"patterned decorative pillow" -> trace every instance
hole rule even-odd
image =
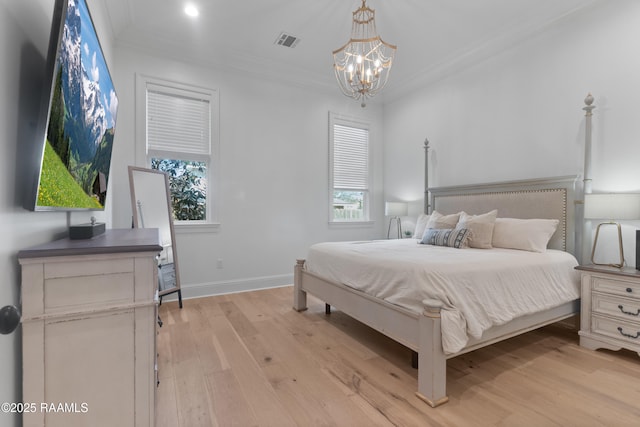
[[[470,230],[465,228],[449,229],[435,229],[431,228],[426,230],[420,243],[429,245],[453,247],[454,248],[463,248],[468,247],[468,241],[471,234]]]

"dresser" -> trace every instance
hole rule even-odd
[[[624,348],[640,353],[640,271],[632,268],[619,268],[602,266],[587,265],[575,267],[581,272],[581,308],[580,345],[590,349],[606,348],[612,350],[617,350]]]
[[[141,427],[154,426],[157,373],[156,327],[157,323],[157,256],[161,249],[158,229],[113,229],[91,239],[75,240],[64,239],[20,251],[18,257],[22,273],[22,337],[23,359],[23,426],[71,427],[76,426]]]

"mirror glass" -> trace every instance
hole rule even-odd
[[[168,174],[157,170],[129,166],[129,173],[131,200],[133,216],[133,227],[140,228],[159,228],[161,242],[163,249],[159,257],[158,266],[159,296],[177,292],[180,308],[182,308],[182,301],[180,285],[179,271],[173,220],[171,209]]]

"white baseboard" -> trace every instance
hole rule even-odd
[[[288,286],[293,285],[293,274],[283,274],[285,275],[269,276],[207,283],[195,284],[182,284],[182,299],[197,298],[218,295],[264,289]],[[177,300],[177,294],[173,293],[163,297],[163,301],[172,301]]]

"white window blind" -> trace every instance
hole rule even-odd
[[[367,190],[369,185],[368,175],[369,177],[369,140],[369,133],[367,129],[334,124],[333,133],[334,138],[333,143],[333,184],[334,188],[339,188],[357,190]]]
[[[152,150],[208,155],[211,153],[210,137],[211,131],[211,108],[210,101],[198,96],[195,92],[193,97],[182,94],[171,93],[171,91],[149,85],[147,89],[147,149]]]

